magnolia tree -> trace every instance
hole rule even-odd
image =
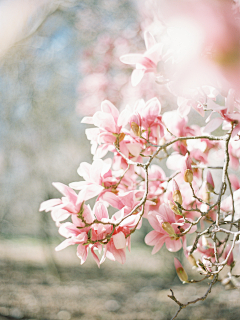
[[[208,285],[205,295],[184,304],[177,299],[172,290],[169,296],[179,307],[172,319],[175,319],[183,308],[207,297],[215,283],[221,280],[224,285],[237,287],[233,248],[238,246],[240,231],[240,181],[235,173],[239,166],[240,144],[240,19],[238,3],[230,1],[168,1],[149,2],[155,14],[154,23],[150,24],[144,35],[146,49],[145,53],[136,53],[126,54],[120,57],[120,62],[133,66],[131,81],[133,86],[138,86],[146,73],[151,73],[154,82],[166,87],[170,94],[176,97],[176,107],[174,111],[161,112],[161,100],[154,97],[147,101],[139,100],[133,105],[128,105],[120,112],[108,99],[102,102],[101,109],[92,116],[83,118],[82,122],[95,126],[85,130],[87,137],[90,141],[93,163],[82,162],[78,169],[78,173],[83,179],[68,186],[58,182],[53,184],[64,196],[60,199],[53,199],[43,202],[40,207],[40,211],[50,211],[61,235],[66,238],[55,250],[61,250],[70,245],[77,245],[77,255],[83,264],[90,252],[99,267],[107,258],[124,264],[126,257],[126,249],[131,247],[131,236],[136,230],[141,228],[142,220],[147,219],[153,229],[145,238],[146,245],[153,246],[152,254],[157,253],[164,244],[169,251],[176,252],[182,248],[186,258],[200,276],[195,280],[190,280],[179,259],[174,258],[176,271],[182,283],[194,283],[207,280]],[[189,124],[187,116],[191,109],[195,110],[195,118],[197,123]],[[207,122],[201,128],[197,115]],[[87,202],[93,198],[97,199],[93,208]],[[167,173],[162,169],[163,163],[169,167]],[[109,216],[109,209],[116,212]],[[219,127],[216,135],[211,134]],[[70,217],[71,221],[63,222]]]

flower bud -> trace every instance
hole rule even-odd
[[[211,172],[209,170],[207,173],[207,187],[209,192],[213,192],[214,191],[214,187],[215,187]]]
[[[177,215],[181,214],[180,213],[178,208],[173,202],[169,200],[168,203],[171,210]]]
[[[202,197],[203,201],[204,201],[208,203],[210,202],[210,194],[208,186],[208,183],[207,182],[203,182],[202,189]]]
[[[172,196],[174,201],[180,203],[178,204],[182,205],[182,196],[178,185],[176,181],[175,180],[174,178],[173,180],[173,192]]]
[[[184,178],[185,182],[192,183],[193,179],[193,173],[191,169],[187,169],[184,173]]]
[[[139,126],[139,125],[134,122],[131,122],[131,128],[134,134],[139,137],[141,136],[141,130]]]
[[[174,258],[174,262],[177,274],[180,280],[184,283],[188,282],[188,276],[182,265],[178,259],[176,258]]]
[[[163,230],[167,232],[170,236],[171,237],[177,238],[177,236],[172,226],[169,222],[163,222],[162,225]]]

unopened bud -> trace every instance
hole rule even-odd
[[[172,226],[169,222],[163,222],[162,225],[163,230],[167,232],[170,236],[170,237],[177,238],[177,236]]]
[[[208,186],[208,183],[205,181],[204,180],[201,190],[201,194],[203,201],[209,203],[210,201],[210,194]]]
[[[174,201],[180,203],[178,204],[182,205],[182,196],[178,185],[176,181],[175,180],[174,178],[173,181],[171,182],[173,182],[172,186],[173,188],[173,192],[172,196]]]
[[[177,215],[181,214],[180,213],[178,207],[175,205],[177,204],[175,204],[171,201],[169,199],[168,203],[171,210]]]
[[[185,182],[192,183],[193,179],[193,173],[191,169],[187,169],[184,174],[184,178]]]
[[[178,190],[176,190],[174,191],[172,196],[174,201],[180,203],[178,204],[182,205],[182,196],[180,191]]]
[[[141,130],[139,126],[139,125],[134,122],[131,122],[131,128],[135,135],[139,137],[141,136]]]
[[[214,187],[215,187],[211,172],[209,170],[207,173],[207,180],[206,178],[207,182],[207,187],[209,191],[210,192],[214,191]]]
[[[174,262],[177,274],[180,280],[184,283],[188,282],[188,276],[182,265],[177,258],[174,258]]]

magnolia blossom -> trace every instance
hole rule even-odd
[[[153,36],[150,32],[146,31],[144,34],[145,43],[147,51],[143,54],[127,54],[120,57],[121,62],[126,63],[124,64],[136,65],[136,69],[133,72],[131,77],[131,81],[133,86],[137,86],[142,79],[145,73],[148,72],[152,72],[156,73],[157,71],[157,64],[161,59],[162,49],[162,45],[156,42],[156,41]]]
[[[121,141],[122,136],[121,135],[121,128],[127,124],[128,116],[128,109],[123,110],[120,115],[118,109],[110,102],[111,101],[106,100],[101,103],[101,111],[96,112],[93,117],[86,117],[82,119],[82,123],[94,124],[98,129],[92,128],[94,129],[86,129],[87,136],[93,145],[94,147],[91,152],[96,153],[97,146],[103,144],[103,145],[98,148],[99,157],[103,157],[107,153],[109,144],[113,144],[118,137]]]
[[[154,231],[151,231],[145,238],[145,242],[149,245],[154,246],[152,253],[153,254],[159,251],[164,243],[165,243],[168,250],[174,252],[179,250],[182,248],[182,244],[184,244],[185,238],[180,236],[181,231],[184,231],[187,226],[180,217],[178,218],[170,208],[165,204],[161,204],[157,212],[155,211],[149,212],[148,216],[148,220],[151,225],[154,229]]]

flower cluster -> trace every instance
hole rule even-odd
[[[144,53],[126,54],[120,57],[121,62],[135,66],[131,77],[132,85],[137,87],[147,73],[152,73],[156,81],[167,89],[175,98],[176,110],[161,108],[167,102],[154,97],[147,101],[141,99],[128,105],[120,111],[108,100],[102,101],[100,110],[95,112],[92,117],[84,117],[81,122],[95,126],[85,130],[92,147],[93,163],[81,163],[77,172],[82,177],[81,181],[71,183],[67,186],[60,183],[53,184],[63,194],[63,198],[47,200],[41,204],[40,210],[50,211],[61,235],[66,238],[55,250],[60,250],[70,245],[77,244],[77,255],[84,264],[90,251],[98,266],[107,258],[122,263],[126,261],[126,249],[131,247],[131,236],[137,229],[141,228],[142,220],[147,219],[153,230],[145,236],[146,245],[153,246],[152,254],[158,252],[164,244],[169,252],[177,252],[182,248],[187,259],[204,278],[200,280],[212,279],[210,287],[220,278],[224,284],[232,283],[234,263],[233,250],[240,236],[239,225],[240,183],[235,171],[239,167],[240,145],[240,105],[239,94],[240,44],[239,40],[240,30],[238,10],[227,2],[198,0],[194,5],[191,0],[171,1],[160,1],[155,11],[155,22],[164,22],[159,35],[153,23],[150,29],[155,30],[155,37],[149,30],[144,33],[146,48]],[[181,263],[175,258],[175,266],[181,281],[191,283]],[[187,118],[194,113],[198,123],[203,123],[202,127]],[[178,303],[180,310],[187,305],[180,304],[173,294],[170,298]],[[221,272],[225,267],[230,269],[227,276],[221,276]],[[92,209],[87,202],[94,198],[96,203]],[[207,17],[203,24],[202,16],[204,12]],[[164,10],[160,12],[159,5],[165,5]],[[186,39],[186,31],[191,34]],[[216,130],[216,135],[210,135]]]

